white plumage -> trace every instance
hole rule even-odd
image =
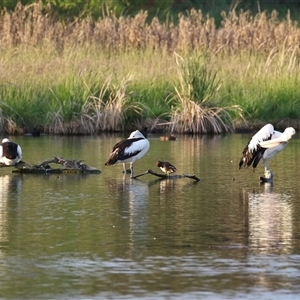
[[[0,146],[0,163],[5,165],[10,166],[15,165],[21,161],[22,157],[22,151],[21,147],[17,144],[13,142],[11,142],[8,138],[4,138]]]
[[[286,128],[284,132],[275,131],[272,124],[268,124],[263,127],[252,137],[243,151],[243,155],[241,159],[239,164],[239,168],[244,167],[248,167],[252,164],[254,172],[258,164],[261,159],[263,159],[265,170],[265,178],[272,178],[272,173],[269,169],[268,164],[268,160],[281,151],[286,147],[288,142],[291,138],[296,132],[294,128],[290,127]]]
[[[136,130],[136,131],[132,132],[128,138],[119,142],[114,146],[110,155],[105,165],[107,166],[120,163],[123,163],[123,169],[126,174],[126,163],[130,163],[131,178],[133,175],[133,163],[141,158],[146,154],[150,147],[150,143],[140,131]]]

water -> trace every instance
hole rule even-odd
[[[270,168],[275,172],[274,185],[260,185],[258,178],[262,174],[263,166],[259,165],[255,174],[250,170],[237,170],[238,162],[249,135],[235,135],[195,137],[180,136],[177,141],[161,141],[159,136],[150,135],[151,148],[146,156],[135,164],[135,175],[150,169],[160,172],[156,165],[156,160],[168,160],[176,166],[179,174],[194,174],[202,180],[197,183],[187,178],[175,180],[161,180],[149,174],[133,180],[123,176],[121,164],[105,168],[104,164],[113,145],[125,136],[119,135],[104,135],[99,137],[14,137],[22,146],[26,163],[37,163],[57,155],[72,159],[82,159],[89,165],[99,168],[103,172],[98,175],[24,175],[12,174],[10,168],[0,168],[0,299],[214,299],[298,299],[300,291],[300,217],[298,167],[300,162],[298,137],[293,138],[287,148],[270,161]]]

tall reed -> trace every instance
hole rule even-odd
[[[178,67],[179,88],[174,87],[176,92],[175,97],[175,108],[171,117],[172,131],[184,133],[207,133],[211,132],[216,133],[220,133],[234,130],[232,127],[232,122],[230,114],[230,110],[238,110],[241,115],[242,110],[238,105],[233,105],[229,107],[219,107],[214,105],[214,100],[221,85],[216,72],[209,67],[209,58],[205,55],[190,56],[186,61],[180,56],[176,54],[176,60]]]
[[[89,123],[89,128],[93,128],[93,131],[97,133],[104,131],[121,131],[125,129],[125,116],[128,111],[133,111],[141,114],[143,107],[141,103],[131,103],[128,101],[127,92],[126,90],[132,78],[131,76],[122,80],[119,86],[113,85],[111,76],[106,79],[98,95],[91,96],[91,101],[87,102],[83,110],[83,126]]]
[[[178,24],[171,21],[161,22],[155,17],[148,24],[146,11],[142,11],[132,17],[122,16],[118,18],[112,12],[95,21],[89,18],[79,18],[72,22],[61,23],[49,14],[43,14],[42,3],[38,2],[24,7],[20,2],[13,12],[2,10],[0,14],[0,42],[3,47],[15,47],[19,45],[46,46],[61,51],[69,47],[88,47],[95,46],[99,49],[114,52],[135,49],[152,49],[170,53],[177,52],[204,49],[220,53],[236,53],[242,50],[264,53],[269,52],[275,47],[280,47],[284,45],[288,48],[298,45],[300,38],[300,32],[297,21],[292,21],[288,13],[284,20],[279,20],[278,14],[275,10],[270,14],[264,11],[253,16],[249,11],[237,13],[233,10],[228,13],[222,12],[221,28],[217,28],[213,18],[203,15],[202,11],[193,9],[189,12],[188,16],[180,14]]]

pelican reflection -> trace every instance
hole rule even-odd
[[[7,242],[9,238],[8,235],[8,226],[9,220],[8,216],[10,208],[10,206],[16,206],[19,204],[19,200],[21,196],[22,186],[22,182],[23,178],[22,175],[0,175],[0,232],[0,242]]]
[[[119,226],[122,226],[123,236],[122,238],[128,238],[129,247],[132,251],[133,246],[140,241],[144,241],[147,237],[148,215],[149,191],[149,184],[138,180],[111,180],[107,183],[110,188],[112,196],[115,200],[117,207],[117,215],[121,217],[120,221]]]
[[[274,249],[284,253],[289,253],[291,249],[293,230],[292,207],[289,195],[274,192],[273,187],[271,183],[265,183],[263,192],[259,193],[255,192],[248,193],[248,197],[249,237],[249,246],[253,249],[255,249],[262,253],[274,252]]]

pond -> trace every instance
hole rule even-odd
[[[176,166],[179,174],[194,174],[202,180],[198,183],[188,178],[163,180],[150,174],[135,179],[122,175],[122,165],[104,166],[113,145],[126,136],[119,134],[94,137],[73,137],[43,136],[35,138],[29,136],[13,137],[23,148],[23,160],[28,163],[38,163],[55,156],[81,160],[101,170],[101,174],[82,175],[76,174],[53,175],[13,174],[11,168],[0,168],[0,299],[7,299],[219,299],[298,299],[300,291],[300,194],[298,171],[300,163],[300,136],[294,136],[285,150],[272,159],[269,164],[275,174],[273,184],[260,184],[259,176],[263,175],[263,164],[259,164],[255,173],[250,169],[238,170],[238,165],[243,149],[251,135],[239,134],[212,136],[178,136],[177,141],[161,141],[159,135],[149,134],[150,151],[135,164],[135,175],[151,170],[161,172],[156,165],[156,160],[167,160]]]

